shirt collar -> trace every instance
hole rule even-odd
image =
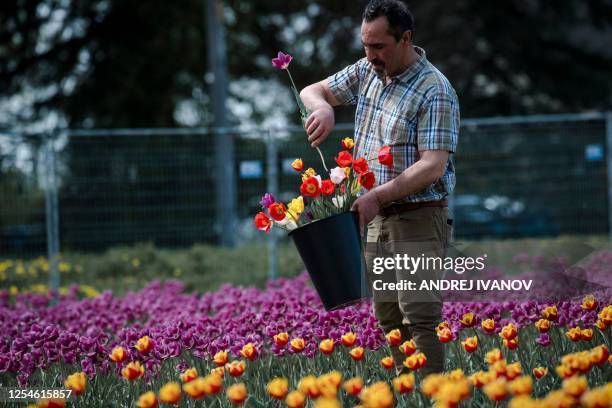
[[[426,53],[424,49],[417,46],[413,46],[414,50],[419,56],[415,62],[411,65],[402,73],[392,78],[393,81],[407,82],[411,79],[423,69],[427,64]]]

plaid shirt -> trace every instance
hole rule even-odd
[[[329,87],[339,102],[346,105],[357,105],[355,119],[355,156],[374,160],[369,162],[370,168],[375,174],[377,185],[386,183],[396,177],[420,158],[419,152],[427,150],[445,150],[451,153],[443,176],[428,187],[397,202],[412,202],[431,201],[443,199],[453,190],[455,183],[455,172],[452,155],[456,150],[459,131],[459,107],[457,95],[447,79],[426,59],[425,50],[415,46],[415,50],[420,56],[416,62],[400,75],[393,77],[390,83],[385,86],[383,81],[376,73],[365,57],[328,78]],[[378,150],[385,145],[390,146],[394,161],[393,169],[379,164],[377,158]]]

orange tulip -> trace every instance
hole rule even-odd
[[[610,355],[609,351],[606,345],[602,344],[594,348],[590,351],[590,359],[593,365],[594,364],[602,366],[608,359]]]
[[[485,385],[491,382],[497,378],[496,373],[491,371],[478,371],[471,375],[469,378],[473,386],[477,388],[481,388]]]
[[[533,367],[532,374],[538,379],[539,379],[547,375],[548,371],[548,368],[544,367],[535,367],[534,369]]]
[[[389,408],[393,407],[394,399],[393,393],[388,384],[383,381],[379,381],[363,389],[359,396],[362,402],[364,407]]]
[[[397,346],[401,343],[402,337],[401,333],[399,329],[394,329],[387,333],[386,335],[386,339],[390,346]]]
[[[341,143],[343,149],[348,150],[352,149],[354,146],[355,145],[353,139],[347,137],[343,139],[342,138]]]
[[[326,354],[330,354],[333,352],[334,348],[334,343],[333,339],[325,339],[321,341],[319,345],[319,349],[322,353]]]
[[[305,405],[306,398],[304,394],[297,390],[290,392],[286,397],[285,402],[288,407],[289,408],[303,408]]]
[[[227,390],[226,394],[228,398],[233,404],[240,405],[246,400],[248,395],[247,390],[245,384],[241,383],[237,383],[230,386]]]
[[[87,378],[84,372],[77,372],[68,376],[65,381],[64,384],[66,388],[72,390],[73,393],[78,396],[82,395],[85,390],[87,382]]]
[[[363,388],[364,383],[362,378],[360,377],[354,377],[344,382],[343,387],[344,390],[350,395],[356,396],[360,393]]]
[[[546,319],[553,321],[556,321],[558,317],[558,312],[557,307],[558,306],[555,305],[547,307],[542,311],[542,316]]]
[[[250,343],[246,343],[242,348],[240,352],[242,356],[252,361],[256,358],[258,353],[257,349],[254,344]]]
[[[381,366],[386,369],[390,369],[394,367],[394,361],[392,357],[390,356],[389,356],[382,358],[380,361]]]
[[[506,340],[510,340],[514,339],[517,335],[517,329],[515,325],[511,323],[509,323],[509,324],[503,327],[500,333],[501,337]]]
[[[535,324],[535,326],[540,333],[545,333],[549,331],[551,326],[551,322],[549,320],[545,319],[539,319]]]
[[[352,347],[355,343],[357,338],[354,332],[348,332],[341,336],[341,338],[342,344],[347,347]]]
[[[160,402],[167,404],[177,404],[181,397],[181,386],[176,382],[169,382],[160,388],[159,393],[159,398]]]
[[[155,393],[151,391],[146,392],[139,396],[139,398],[136,404],[137,408],[156,408],[158,404],[157,403],[157,399]]]
[[[580,334],[580,338],[585,341],[589,341],[592,339],[593,335],[593,330],[591,329],[582,329]]]
[[[451,341],[452,341],[453,337],[451,330],[447,328],[444,328],[437,332],[437,333],[439,341],[443,343],[447,343]]]
[[[465,313],[459,321],[464,327],[472,327],[476,323],[475,318],[475,314],[471,312],[467,313]]]
[[[204,390],[207,395],[214,395],[218,393],[222,389],[223,385],[223,377],[213,373],[211,373],[204,378],[203,386]]]
[[[67,405],[64,399],[60,399],[56,398],[57,399],[50,398],[52,399],[43,399],[39,401],[36,405],[37,408],[63,408]]]
[[[122,373],[123,377],[131,381],[139,378],[144,375],[144,368],[140,362],[136,361],[134,362],[130,362],[127,366],[123,368]]]
[[[305,346],[305,342],[303,338],[295,338],[290,341],[290,345],[293,352],[298,353],[304,350]]]
[[[304,165],[302,159],[298,158],[293,161],[291,165],[294,170],[298,172],[300,172],[304,169]]]
[[[327,383],[332,385],[334,389],[334,397],[341,384],[342,380],[342,373],[336,370],[335,370],[322,375],[317,379],[317,383],[320,389],[323,384]]]
[[[149,337],[150,336],[144,336],[139,339],[134,347],[143,354],[147,354],[153,347],[153,343]]]
[[[514,338],[509,340],[507,339],[503,339],[503,345],[509,349],[513,350],[517,348],[518,348],[518,339],[516,338]]]
[[[365,352],[364,354],[364,349],[361,347],[355,347],[349,351],[349,354],[353,360],[358,361],[362,360],[364,358]]]
[[[575,327],[566,332],[566,337],[567,337],[572,341],[577,341],[581,339],[581,330],[579,327]]]
[[[522,370],[521,363],[519,362],[513,362],[515,363],[508,364],[506,367],[506,371],[505,375],[508,380],[512,380],[518,377],[522,374]]]
[[[495,330],[495,321],[492,319],[486,319],[481,322],[481,326],[486,333],[493,333]]]
[[[485,357],[485,361],[490,365],[495,363],[495,362],[503,360],[503,355],[500,349],[496,348],[486,353]]]
[[[574,376],[563,381],[562,388],[565,393],[570,395],[576,398],[580,397],[588,388],[588,383],[586,377],[582,376]]]
[[[119,346],[114,348],[113,348],[110,355],[109,356],[112,361],[117,362],[122,362],[126,360],[127,358],[127,354],[124,348]]]
[[[411,339],[406,341],[400,345],[400,349],[406,356],[410,356],[416,352],[416,343],[415,345],[414,339]]]
[[[198,374],[197,369],[196,369],[192,367],[192,368],[187,369],[180,374],[180,379],[185,383],[189,382],[197,378]]]
[[[448,321],[442,321],[444,322],[439,323],[437,327],[436,326],[436,331],[439,332],[444,329],[449,329],[450,331],[450,325]]]
[[[395,390],[401,394],[408,393],[414,390],[415,384],[415,377],[413,372],[409,374],[403,374],[393,379],[393,385]]]
[[[267,390],[269,395],[273,398],[281,400],[285,398],[288,392],[288,380],[284,378],[275,378],[267,384]]]
[[[183,385],[183,391],[193,399],[199,399],[203,398],[206,394],[206,381],[203,377],[199,377],[189,382],[184,384]]]
[[[612,304],[607,306],[598,314],[599,321],[600,320],[607,326],[608,326],[612,325]]]
[[[225,366],[225,364],[227,364],[229,360],[229,353],[226,351],[218,351],[214,356],[213,361],[217,367]]]
[[[309,375],[304,377],[299,381],[297,389],[304,394],[312,398],[318,398],[320,395],[320,391],[318,385],[317,379],[314,375]]]
[[[478,340],[477,336],[472,336],[474,337],[470,337],[466,338],[466,340],[461,342],[462,345],[465,350],[470,353],[474,352],[477,349],[478,345]]]
[[[598,319],[595,324],[596,327],[601,330],[605,330],[607,326],[606,325],[602,320]]]
[[[508,383],[508,391],[514,396],[524,395],[528,395],[532,393],[533,389],[533,382],[531,376],[522,376]]]
[[[414,371],[419,369],[425,366],[427,360],[425,355],[422,353],[418,353],[410,356],[406,358],[403,364],[410,369]]]
[[[489,368],[491,372],[495,373],[496,377],[498,378],[506,376],[507,364],[505,360],[500,360],[495,362],[494,362]]]
[[[593,295],[588,295],[583,298],[583,301],[581,307],[585,310],[593,310],[598,307],[598,303],[597,301]]]
[[[562,378],[568,378],[574,375],[574,370],[570,367],[564,364],[561,364],[555,368],[556,373]]]
[[[224,378],[225,372],[225,367],[215,367],[217,368],[212,368],[210,372],[212,374],[214,374],[220,377],[220,378]]]
[[[289,336],[287,332],[283,332],[273,336],[273,340],[276,345],[281,347],[286,345],[287,344],[289,340]]]
[[[488,398],[493,401],[501,401],[505,399],[508,395],[507,384],[504,379],[498,379],[483,387],[483,389]]]
[[[227,372],[233,377],[237,377],[241,376],[244,372],[246,367],[246,363],[245,362],[241,360],[242,361],[231,361],[233,362],[227,364],[226,367]]]

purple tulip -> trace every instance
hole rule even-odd
[[[537,342],[536,343],[544,347],[546,347],[550,345],[551,341],[550,337],[547,333],[543,333],[538,336],[538,337],[535,341]]]
[[[290,66],[289,65],[292,60],[292,56],[288,54],[285,54],[279,50],[277,58],[273,58],[272,61],[272,65],[277,68],[280,69],[286,69]]]
[[[270,206],[276,202],[276,200],[274,196],[270,193],[265,193],[260,202],[261,207],[265,209],[270,207]]]

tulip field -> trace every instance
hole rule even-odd
[[[612,407],[612,358],[609,353],[612,337],[612,292],[608,289],[557,302],[494,300],[488,302],[444,303],[444,320],[437,328],[438,338],[446,346],[446,373],[423,376],[428,357],[419,351],[412,340],[401,338],[399,331],[381,332],[368,302],[326,313],[306,274],[268,282],[265,288],[224,285],[213,291],[188,291],[179,280],[151,281],[141,289],[117,295],[91,286],[75,285],[54,296],[45,290],[0,290],[0,380],[3,387],[40,388],[60,387],[72,390],[70,399],[41,399],[29,405],[43,407],[153,407],[157,406],[212,407],[244,406],[249,407],[500,407]],[[584,265],[591,281],[609,283],[612,252],[600,251]],[[404,373],[398,375],[389,348],[398,346],[406,356]]]

